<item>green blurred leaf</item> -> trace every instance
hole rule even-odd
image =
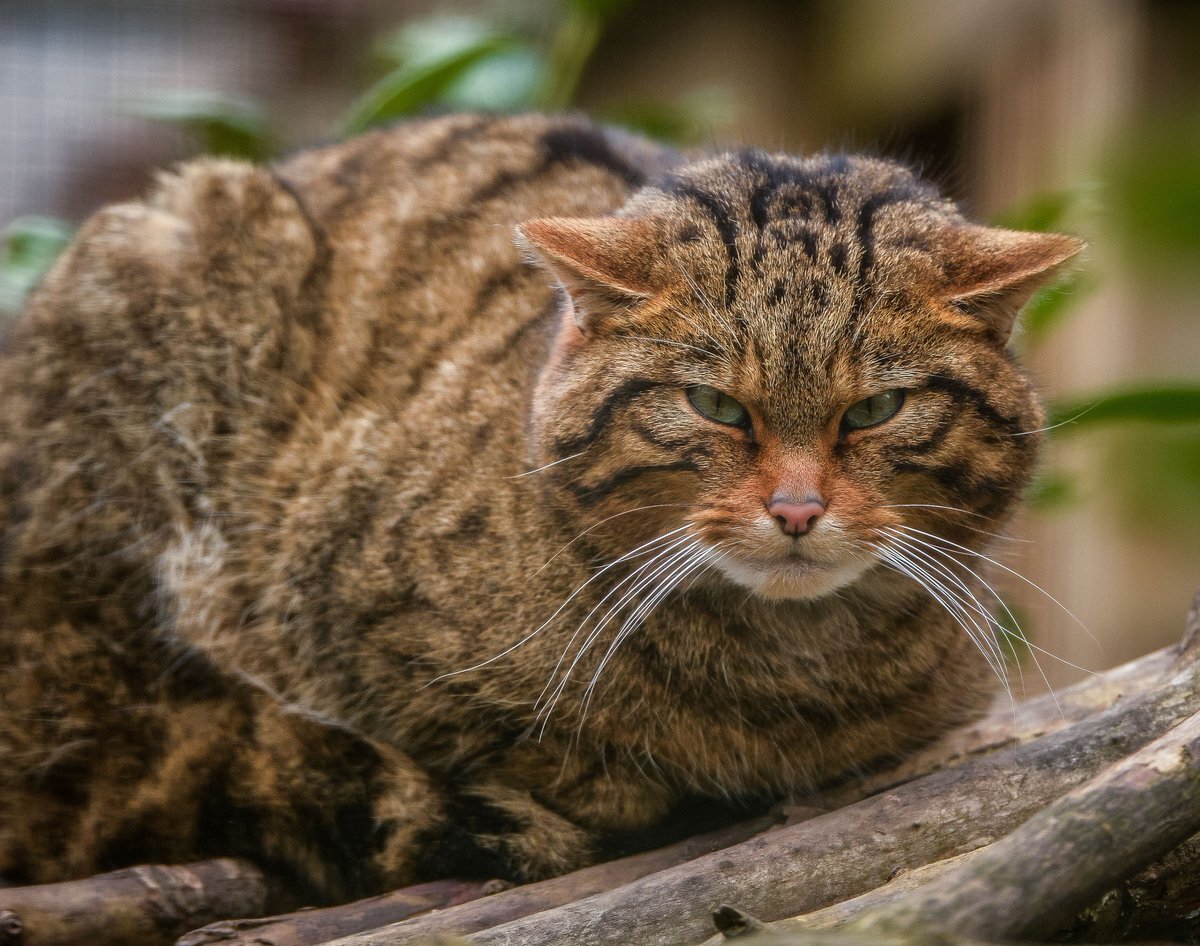
[[[1200,385],[1184,384],[1131,387],[1055,403],[1049,412],[1047,424],[1059,436],[1076,433],[1086,429],[1107,424],[1132,422],[1169,423],[1200,423]]]
[[[546,61],[536,50],[526,47],[495,53],[476,62],[446,88],[441,98],[446,103],[458,109],[476,111],[516,111],[535,107],[539,90],[545,82]]]
[[[1124,144],[1109,167],[1110,193],[1113,215],[1119,225],[1117,233],[1129,255],[1155,274],[1177,275],[1190,279],[1196,276],[1195,262],[1200,251],[1200,121],[1193,116],[1175,116],[1171,119],[1149,122],[1122,137]]]
[[[631,5],[632,0],[566,0],[569,4],[594,15],[604,18],[609,18],[616,15],[626,8]]]
[[[15,219],[4,229],[0,246],[0,314],[13,315],[20,311],[27,295],[53,263],[72,238],[72,227],[64,221],[47,216],[28,216]]]
[[[607,120],[655,139],[681,145],[695,144],[713,138],[713,129],[728,125],[736,113],[736,103],[731,92],[722,86],[699,90],[676,102],[646,101],[627,102],[609,111],[605,116]]]
[[[1104,460],[1108,494],[1121,498],[1121,518],[1126,528],[1162,539],[1170,537],[1195,550],[1200,534],[1200,439],[1192,429],[1160,427],[1151,429],[1126,430],[1112,440]]]
[[[1083,269],[1072,272],[1060,282],[1041,288],[1032,298],[1022,311],[1020,323],[1024,345],[1036,344],[1057,328],[1073,309],[1097,287],[1099,281],[1092,272]]]
[[[473,66],[487,57],[508,50],[513,44],[513,38],[491,33],[471,45],[455,49],[440,58],[425,57],[416,65],[401,65],[377,82],[352,108],[341,124],[341,133],[349,136],[376,125],[413,114],[433,103]]]
[[[1078,192],[1071,190],[1062,190],[1043,193],[1014,208],[1002,213],[993,221],[994,225],[1011,229],[1042,232],[1053,230],[1062,227],[1068,211],[1078,202]]]
[[[415,69],[432,66],[475,48],[502,35],[493,24],[483,18],[470,16],[445,16],[437,15],[407,23],[382,39],[376,46],[376,55],[389,71],[399,67]]]
[[[1077,502],[1078,492],[1074,482],[1069,476],[1051,471],[1042,471],[1035,476],[1026,494],[1025,501],[1029,507],[1040,512],[1057,512]]]
[[[197,138],[203,151],[208,154],[253,160],[269,158],[276,152],[277,145],[264,110],[259,104],[247,99],[202,89],[165,90],[134,99],[125,104],[124,110],[144,118],[181,127]]]

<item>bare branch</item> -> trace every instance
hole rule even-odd
[[[20,924],[18,940],[23,946],[118,946],[159,946],[165,939],[223,916],[263,913],[267,900],[267,882],[259,868],[240,860],[221,859],[176,866],[140,866],[107,873],[79,881],[0,889],[0,911],[7,911],[6,925]]]

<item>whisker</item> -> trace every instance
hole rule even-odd
[[[993,518],[973,511],[945,505],[921,503],[910,503],[906,504],[886,504],[879,507],[892,509],[915,508],[945,511],[980,518],[991,522]],[[989,531],[969,526],[962,526],[978,533],[1000,540],[1033,544],[1031,540]]]
[[[515,474],[504,477],[506,479],[515,479],[520,478],[538,473],[560,464],[582,456],[587,452],[586,449],[551,462],[539,467]]]
[[[540,706],[537,718],[542,724],[543,731],[575,668],[615,613],[635,594],[664,569],[686,552],[679,552],[681,547],[695,541],[694,537],[687,535],[676,539],[622,579],[589,611],[569,639],[542,692],[534,704],[535,708]],[[621,596],[620,600],[609,608],[604,617],[588,634],[548,698],[546,695],[572,644],[595,613],[628,582],[635,579],[634,585]],[[639,578],[640,573],[648,569],[654,569],[649,574]]]
[[[646,542],[614,560],[599,570],[578,586],[542,624],[504,650],[472,666],[444,673],[434,678],[419,689],[423,689],[446,678],[474,671],[501,659],[529,641],[544,629],[590,584],[601,577],[604,573],[622,563],[643,554],[647,554],[656,545],[689,528],[686,524]]]
[[[962,604],[938,579],[892,544],[886,543],[877,548],[884,560],[893,564],[901,564],[905,567],[896,569],[922,586],[943,608],[978,647],[990,667],[1002,684],[1011,701],[1013,696],[1004,666],[1003,656],[994,639],[967,613]]]
[[[1025,436],[1048,431],[1056,429],[1073,423],[1093,410],[1102,402],[1097,402],[1087,407],[1070,417],[1055,424],[1029,431],[1019,431],[1009,435],[1014,437]]]
[[[605,668],[622,643],[641,625],[652,610],[675,589],[681,581],[707,561],[713,553],[697,541],[681,565],[676,565],[671,573],[661,580],[659,584],[626,618],[594,672],[585,690],[581,711],[580,726],[585,718],[597,684]]]
[[[654,509],[678,507],[687,507],[691,505],[687,503],[661,503],[641,506],[619,512],[606,517],[581,532],[560,548],[541,566],[525,580],[531,580],[539,574],[547,567],[561,554],[573,544],[596,529],[616,518],[635,513]]]
[[[940,548],[913,536],[905,536],[909,541],[918,543],[931,551],[945,556],[968,572],[984,586],[1001,605],[1019,633],[1015,636],[1031,649],[1039,652],[1071,668],[1087,674],[1094,674],[1095,671],[1079,666],[1070,661],[1042,648],[1029,640],[1021,629],[1019,623],[1003,598],[981,575],[965,563],[957,559],[946,549]],[[1040,588],[1018,573],[985,555],[965,550],[969,553],[984,559],[1024,580],[1053,601],[1055,600]],[[998,625],[1004,633],[1012,633],[1002,625]],[[1040,672],[1041,668],[1035,657],[1035,662]],[[1067,611],[1069,615],[1074,619],[1074,615]],[[1048,688],[1049,681],[1045,680]],[[1093,636],[1089,633],[1089,637]]]
[[[917,558],[957,587],[959,592],[947,589],[953,593],[960,603],[984,619],[984,629],[997,644],[1006,643],[1016,666],[1024,694],[1024,676],[1016,650],[1009,638],[1016,636],[1024,641],[1024,635],[1015,635],[996,618],[982,603],[975,592],[950,566],[935,558],[930,553],[915,546],[903,536],[893,532],[891,536],[892,543],[903,547],[908,554]],[[1007,605],[991,586],[969,567],[950,556],[946,556],[951,563],[962,568],[983,584],[1009,615],[1015,627],[1019,630],[1019,624]],[[1049,689],[1049,682],[1035,656],[1035,665]],[[995,628],[1003,636],[998,638],[991,628]]]
[[[986,561],[1012,575],[1042,594],[1056,605],[1066,614],[1094,641],[1094,637],[1078,617],[1044,589],[1023,575],[993,558],[947,539],[909,526],[902,525],[897,527],[908,533],[915,533],[972,556]],[[1091,674],[1095,671],[1083,671]]]

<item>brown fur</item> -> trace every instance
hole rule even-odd
[[[763,797],[809,787],[909,749],[977,711],[990,696],[989,669],[958,623],[914,580],[882,566],[875,547],[887,527],[908,524],[977,550],[1011,511],[1031,468],[1042,412],[1005,347],[1013,315],[1035,285],[1078,248],[1073,240],[976,228],[902,167],[864,158],[727,155],[686,163],[650,145],[570,118],[462,118],[415,123],[296,157],[272,169],[204,159],[163,177],[148,199],[97,213],[45,280],[4,345],[0,429],[0,872],[17,881],[48,881],[138,861],[242,853],[280,872],[306,898],[334,899],[449,871],[541,876],[583,864],[606,835],[645,828],[687,796]],[[621,622],[601,619],[659,551],[659,579],[691,565],[676,588],[612,649]],[[810,565],[798,570],[766,506],[777,491],[816,493],[827,504],[820,528],[798,540]],[[686,387],[717,387],[747,406],[753,429],[714,424],[689,406]],[[888,387],[907,390],[902,412],[876,428],[844,430],[845,408]],[[687,546],[652,541],[688,523]],[[646,555],[611,564],[648,541]]]

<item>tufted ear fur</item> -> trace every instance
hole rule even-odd
[[[1081,251],[1085,244],[1076,238],[1062,234],[1034,233],[970,225],[957,225],[940,234],[941,256],[944,261],[942,295],[944,300],[956,308],[981,318],[1000,339],[1006,340],[1011,333],[1018,313],[1037,289],[1053,280],[1065,263]]]
[[[657,294],[663,288],[655,266],[663,253],[660,229],[651,218],[608,216],[584,219],[562,218],[540,218],[525,222],[518,229],[518,242],[559,279],[573,303],[576,321],[585,333],[602,327],[611,316],[624,313]]]

